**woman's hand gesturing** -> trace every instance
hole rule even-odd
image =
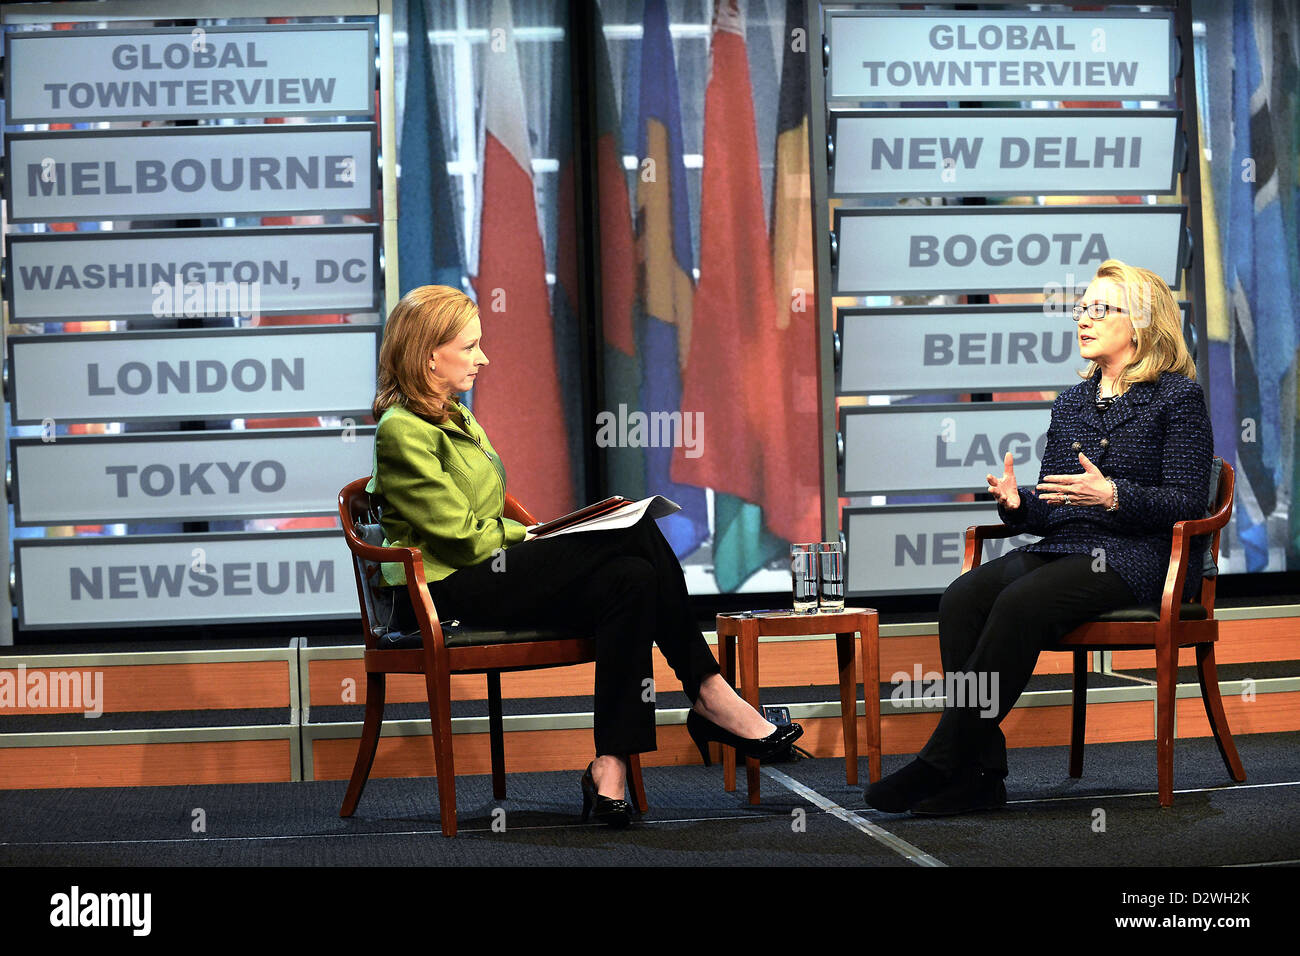
[[[1080,453],[1078,458],[1084,473],[1072,475],[1047,475],[1037,487],[1041,499],[1050,503],[1081,506],[1090,505],[1109,505],[1114,494],[1111,483],[1085,455]]]
[[[1019,508],[1021,503],[1013,467],[1013,456],[1009,451],[1004,458],[1004,472],[1001,479],[996,479],[992,474],[986,475],[989,486],[988,492],[994,495],[998,503],[1013,511]]]

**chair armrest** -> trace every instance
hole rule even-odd
[[[505,496],[505,503],[503,513],[504,517],[517,521],[526,526],[534,525],[539,523],[535,516],[530,512],[512,495],[508,493]]]
[[[1006,523],[996,525],[971,526],[966,530],[964,555],[962,573],[967,573],[982,562],[982,546],[985,540],[993,538],[1001,538],[1014,536],[1022,532]]]

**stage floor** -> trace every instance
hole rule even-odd
[[[864,807],[861,788],[846,786],[842,759],[812,759],[763,767],[761,807],[746,804],[743,769],[736,793],[724,792],[720,766],[647,767],[645,777],[650,810],[624,832],[578,821],[581,804],[577,772],[509,774],[507,799],[492,799],[490,776],[458,777],[459,835],[449,840],[440,835],[435,784],[431,778],[371,779],[354,818],[338,818],[345,781],[158,787],[0,790],[0,866],[602,866],[1045,866],[1217,866],[1300,865],[1300,732],[1235,736],[1249,780],[1232,784],[1211,738],[1178,739],[1175,748],[1175,799],[1171,809],[1158,807],[1154,741],[1088,744],[1083,778],[1068,778],[1066,747],[1013,749],[1006,809],[941,819],[886,814]],[[886,774],[910,760],[912,755],[885,755]]]

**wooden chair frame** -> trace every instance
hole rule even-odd
[[[485,643],[449,646],[427,588],[421,553],[417,548],[379,547],[366,543],[356,532],[355,524],[373,512],[371,498],[365,490],[369,476],[351,482],[339,492],[339,512],[346,540],[352,555],[360,608],[367,686],[365,716],[356,761],[340,813],[341,818],[353,815],[371,770],[381,734],[388,673],[415,673],[425,675],[431,720],[442,834],[449,837],[456,835],[457,824],[450,702],[450,675],[482,672],[487,678],[490,741],[494,798],[505,799],[504,741],[500,673],[585,663],[595,660],[594,639],[555,632],[555,638],[504,643]],[[395,562],[403,564],[409,594],[423,639],[419,648],[382,649],[371,618],[372,603],[368,590],[383,585],[377,578],[378,563]],[[636,807],[644,813],[647,805],[638,754],[629,757],[629,781]],[[508,493],[504,515],[527,525],[537,524],[535,517]]]
[[[1160,807],[1173,805],[1173,746],[1179,648],[1194,646],[1203,702],[1218,749],[1232,779],[1241,783],[1247,778],[1232,739],[1220,696],[1214,650],[1219,631],[1214,615],[1216,577],[1202,578],[1199,606],[1205,609],[1203,620],[1198,607],[1181,603],[1187,572],[1192,536],[1211,534],[1211,554],[1217,563],[1221,529],[1228,523],[1233,505],[1235,476],[1231,466],[1223,461],[1213,513],[1205,519],[1178,521],[1173,527],[1169,564],[1157,621],[1107,620],[1113,615],[1102,615],[1067,634],[1053,649],[1073,651],[1072,723],[1069,765],[1070,777],[1082,776],[1087,694],[1088,653],[1093,650],[1154,649],[1157,658],[1156,723],[1158,790]],[[1018,535],[1016,528],[1003,524],[967,528],[962,574],[979,565],[985,540]],[[1129,609],[1111,614],[1129,614]]]

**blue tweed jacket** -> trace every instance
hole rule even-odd
[[[1142,604],[1159,600],[1163,590],[1175,522],[1202,517],[1206,514],[1213,447],[1212,432],[1201,386],[1180,374],[1164,372],[1157,381],[1134,384],[1103,413],[1094,406],[1101,372],[1061,393],[1053,406],[1040,475],[1083,473],[1077,457],[1080,451],[1117,486],[1119,510],[1108,513],[1103,505],[1083,506],[1048,503],[1038,497],[1033,486],[1020,486],[1021,506],[1014,512],[998,507],[1003,522],[1044,537],[1018,551],[1090,554],[1103,547],[1106,566],[1118,572]],[[1197,600],[1202,576],[1201,553],[1206,537],[1193,539],[1183,600]]]

